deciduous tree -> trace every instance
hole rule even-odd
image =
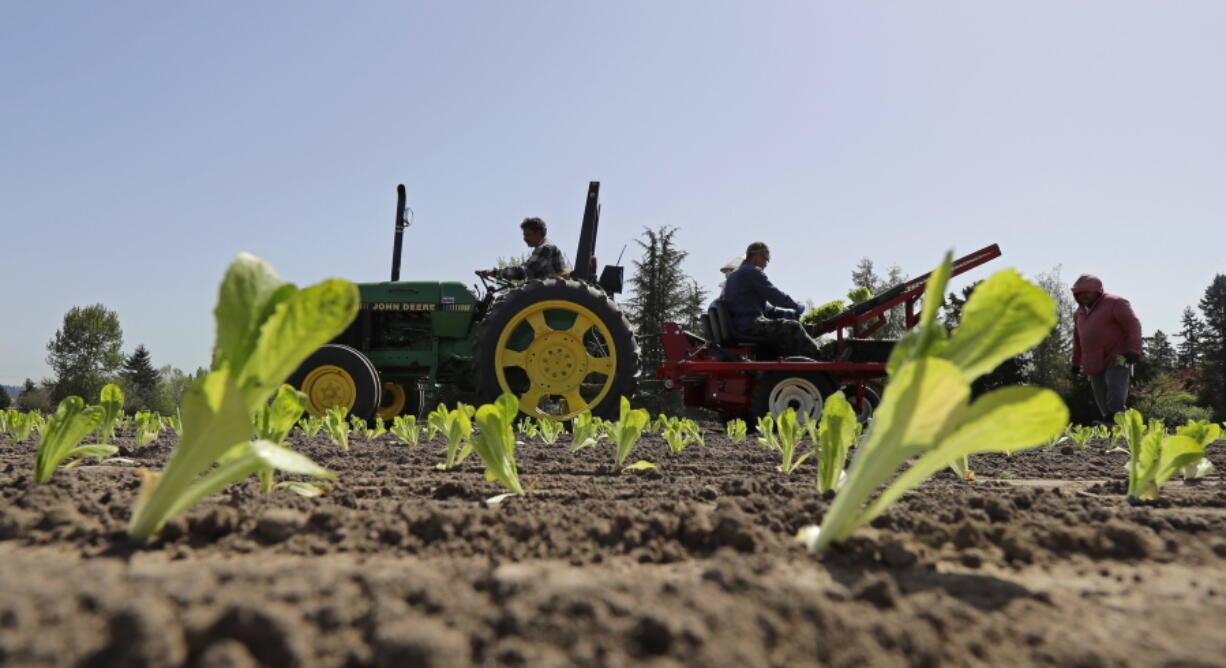
[[[88,399],[97,397],[102,386],[112,378],[122,363],[122,332],[117,314],[99,303],[88,307],[74,307],[65,315],[62,327],[48,344],[48,363],[55,373],[51,399],[55,404],[71,394]]]

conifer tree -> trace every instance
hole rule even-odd
[[[635,261],[635,274],[629,281],[634,293],[625,303],[628,318],[634,326],[641,350],[641,364],[645,378],[653,378],[656,368],[663,362],[663,352],[660,340],[661,327],[663,322],[675,322],[691,328],[705,309],[705,292],[681,268],[682,261],[688,256],[688,252],[679,249],[674,242],[677,228],[662,226],[655,230],[644,227],[643,238],[636,240],[642,250],[641,258]]]
[[[146,410],[155,409],[158,402],[158,391],[159,375],[157,370],[152,366],[150,353],[142,343],[124,361],[123,368],[120,375],[123,380],[129,410]]]
[[[1180,369],[1193,369],[1199,366],[1201,355],[1201,347],[1204,328],[1204,324],[1190,306],[1184,308],[1181,318],[1181,330],[1179,336],[1182,340],[1177,347],[1176,365]]]
[[[1202,403],[1211,406],[1216,420],[1226,419],[1226,274],[1217,274],[1205,292],[1199,304],[1204,320],[1201,363],[1202,369],[1203,389],[1201,397]]]

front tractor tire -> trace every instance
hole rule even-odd
[[[474,380],[480,402],[491,402],[505,392],[518,396],[521,413],[536,418],[567,420],[586,410],[605,418],[617,416],[621,396],[631,397],[636,387],[640,363],[639,349],[629,321],[608,296],[593,286],[574,280],[552,278],[531,282],[506,294],[494,304],[488,316],[480,322],[474,343]]]
[[[326,344],[310,355],[285,382],[307,395],[307,412],[314,417],[323,416],[331,407],[342,406],[347,408],[350,415],[366,420],[373,418],[381,402],[381,384],[376,369],[366,356],[354,348],[337,344]]]

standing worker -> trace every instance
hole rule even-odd
[[[1074,372],[1084,371],[1089,379],[1096,403],[1105,423],[1110,424],[1115,414],[1125,410],[1130,383],[1131,367],[1139,359],[1142,343],[1141,325],[1126,299],[1103,291],[1102,281],[1094,275],[1082,274],[1071,287],[1077,306],[1074,317],[1072,365]]]

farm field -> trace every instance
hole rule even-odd
[[[0,664],[13,665],[361,666],[566,665],[829,665],[928,666],[933,665],[1220,666],[1226,653],[1226,488],[1218,472],[1191,486],[1175,478],[1156,502],[1129,502],[1124,452],[1110,452],[1106,441],[970,459],[978,480],[964,483],[945,471],[919,487],[848,542],[817,557],[793,541],[798,528],[818,521],[830,502],[816,492],[811,460],[790,476],[777,471],[778,454],[747,442],[734,444],[711,424],[705,443],[673,454],[659,435],[644,435],[631,457],[656,462],[658,470],[619,474],[608,446],[571,453],[566,433],[553,446],[532,440],[517,451],[522,478],[534,485],[530,494],[490,508],[483,501],[503,490],[485,479],[474,455],[454,471],[440,471],[444,438],[409,447],[386,435],[369,442],[355,436],[344,453],[324,437],[290,436],[294,448],[338,474],[333,494],[318,498],[260,493],[255,478],[229,487],[168,524],[158,541],[135,547],[125,535],[141,466],[160,469],[176,440],[172,431],[137,449],[130,428],[114,441],[132,464],[89,464],[57,472],[48,485],[31,485],[36,438],[0,448]],[[1221,470],[1226,440],[1207,449]]]

